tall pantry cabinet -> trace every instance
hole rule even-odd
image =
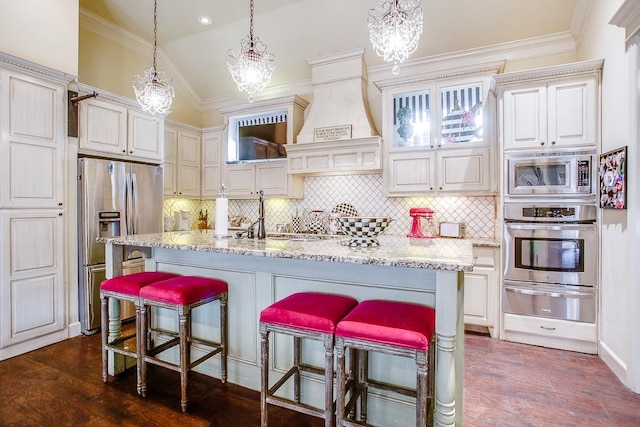
[[[67,174],[65,169],[66,123],[66,76],[50,70],[37,71],[38,66],[0,55],[0,320],[0,360],[20,354],[67,338],[65,275],[65,218],[66,212],[65,193]]]

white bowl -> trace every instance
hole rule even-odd
[[[375,238],[384,232],[392,219],[388,217],[339,217],[339,223],[341,228],[344,233],[352,238],[349,242],[352,245],[373,246],[377,246],[379,242]]]

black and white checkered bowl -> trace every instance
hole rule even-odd
[[[391,218],[387,217],[339,217],[339,223],[341,228],[345,234],[354,238],[373,238],[383,233],[392,220]]]

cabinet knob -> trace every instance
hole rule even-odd
[[[129,153],[132,154],[133,154],[133,150],[130,150]]]
[[[439,190],[443,190],[443,187],[439,187]]]
[[[61,212],[57,214],[59,215],[57,216],[63,216],[63,213]]]
[[[429,190],[433,190],[433,187],[430,187]]]
[[[438,144],[437,147],[440,148],[443,146],[440,144]]]
[[[543,146],[545,145],[545,142],[541,142],[540,145]]]
[[[126,150],[122,150],[122,152],[126,154]]]
[[[555,145],[556,143],[556,141],[552,141],[551,144],[551,145]]]
[[[63,204],[64,203],[60,202],[59,201],[58,206],[63,206]]]

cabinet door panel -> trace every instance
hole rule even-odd
[[[255,169],[254,165],[228,165],[226,174],[227,178],[226,182],[229,189],[229,196],[244,196],[253,195],[255,190]]]
[[[287,192],[287,182],[288,176],[286,170],[286,163],[280,164],[273,164],[269,163],[262,165],[256,165],[256,191],[263,190],[265,195],[285,195]]]
[[[222,182],[220,161],[221,155],[221,132],[216,131],[204,133],[202,138],[203,162],[202,185],[202,197],[218,197]]]
[[[133,111],[129,111],[128,116],[128,129],[127,154],[134,156],[143,158],[147,160],[160,161],[163,159],[163,144],[160,138],[160,133],[163,128],[163,122],[150,115]]]
[[[440,172],[438,190],[451,191],[484,191],[489,189],[489,148],[484,149],[454,150],[439,152],[440,162],[439,160]]]
[[[389,166],[390,174],[389,193],[415,192],[425,192],[434,190],[434,174],[435,152],[424,152],[404,153],[389,153]]]
[[[177,144],[178,159],[177,172],[177,191],[180,196],[200,197],[200,179],[201,175],[200,164],[200,135],[179,129],[177,135],[178,135]]]
[[[195,196],[199,195],[200,188],[199,185],[200,170],[197,166],[187,165],[182,164],[178,171],[178,179],[179,183],[178,194],[185,196]]]
[[[549,98],[549,127],[548,132],[550,141],[557,146],[573,146],[596,145],[596,108],[597,102],[595,98],[596,90],[596,79],[588,79],[583,81],[551,83],[548,90]]]
[[[127,108],[95,100],[80,102],[79,117],[80,115],[79,149],[111,153],[121,155],[126,154],[127,138]]]
[[[0,85],[4,87],[0,101],[0,124],[2,128],[0,134],[0,207],[21,208],[57,208],[63,203],[65,176],[64,168],[65,156],[64,95],[64,89],[62,85],[8,71],[2,69]]]
[[[542,148],[547,142],[547,103],[546,86],[531,86],[529,87],[506,91],[504,95],[504,149],[531,148]]]
[[[2,244],[0,251],[0,324],[4,324],[0,333],[0,348],[65,329],[63,234],[64,222],[59,210],[44,210],[34,211],[23,210],[0,213],[0,240]]]

